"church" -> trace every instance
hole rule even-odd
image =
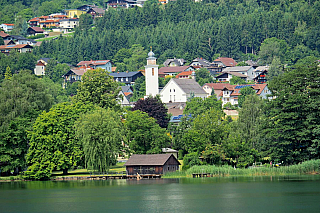
[[[158,70],[158,66],[156,63],[156,59],[155,55],[152,50],[148,53],[147,64],[145,67],[146,91],[146,97],[160,95],[160,98],[163,103],[183,103],[187,102],[189,98],[194,97],[198,97],[205,98],[209,96],[196,81],[195,71],[192,74],[192,79],[182,79],[172,78],[165,86],[160,92],[159,87],[158,78],[159,74]]]

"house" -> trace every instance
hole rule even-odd
[[[35,17],[35,18],[30,19],[28,22],[31,27],[38,26],[39,26],[40,17],[39,19],[39,17]]]
[[[268,90],[267,84],[254,84],[250,85],[228,85],[223,89],[219,95],[224,105],[227,103],[231,103],[233,105],[238,105],[238,99],[240,95],[241,95],[240,90],[245,87],[252,87],[255,91],[258,96],[264,99],[268,98],[267,95],[271,94],[270,90]]]
[[[256,76],[254,76],[254,68],[250,66],[237,66],[233,67],[227,67],[222,71],[225,72],[229,72],[236,73],[234,72],[240,73],[247,76],[248,78],[246,79],[250,80],[254,80],[252,79]]]
[[[69,30],[67,29],[72,29],[78,26],[79,26],[79,19],[77,18],[70,18],[68,19],[61,19],[59,22],[59,28]]]
[[[132,106],[133,108],[133,103],[130,102],[130,99],[133,95],[133,91],[131,86],[121,86],[121,91],[119,93],[118,97],[121,97],[121,101],[119,98],[119,101],[122,107],[123,106]]]
[[[193,71],[194,70],[193,67],[187,66],[175,66],[171,67],[161,67],[159,70],[159,77],[163,77],[163,78],[167,76],[173,76],[178,74],[184,71],[188,71],[189,70]]]
[[[195,72],[193,71],[184,71],[182,72],[177,75],[176,74],[176,78],[181,79],[189,79],[194,78],[195,74]]]
[[[182,115],[184,110],[186,106],[186,102],[178,102],[172,103],[173,102],[169,103],[166,103],[166,107],[168,110],[168,114],[171,114],[173,116],[177,116]]]
[[[257,61],[249,60],[245,61],[245,63],[249,65],[250,66],[251,66],[255,69],[259,66]]]
[[[90,9],[86,12],[91,15],[93,19],[98,18],[96,17],[101,17],[105,14],[105,10],[101,8],[95,7],[94,7]]]
[[[16,43],[12,40],[4,40],[4,45],[15,45]]]
[[[32,39],[28,39],[22,36],[18,35],[10,35],[8,38],[8,40],[11,40],[15,42],[15,44],[28,44],[33,46],[34,45],[37,43],[36,41]]]
[[[20,53],[27,53],[32,51],[33,47],[31,45],[27,44],[18,44],[14,45],[1,45],[0,48],[0,52],[5,54],[9,54],[12,50],[14,50]]]
[[[107,7],[110,8],[110,7],[115,8],[130,8],[135,6],[139,6],[138,3],[138,1],[132,0],[108,0],[107,3]]]
[[[62,76],[64,78],[64,82],[63,87],[67,87],[66,86],[67,83],[71,83],[71,84],[78,81],[81,81],[83,75],[87,70],[91,70],[92,68],[82,66],[84,67],[79,67],[70,69],[67,73]]]
[[[174,156],[177,160],[178,158],[178,151],[170,148],[163,148],[161,149],[163,153],[175,155]]]
[[[128,86],[133,86],[136,79],[144,75],[139,71],[135,71],[133,72],[122,72],[114,73],[110,73],[110,76],[113,76],[115,81],[119,82],[124,83]]]
[[[213,61],[213,63],[219,65],[217,66],[222,66],[224,68],[229,67],[233,67],[237,65],[237,63],[234,59],[226,57],[219,57]]]
[[[151,154],[143,155],[133,154],[124,165],[125,167],[126,165],[126,170],[127,176],[135,176],[138,174],[142,176],[143,175],[162,175],[168,172],[171,172],[179,170],[179,166],[180,164],[179,162],[173,154]]]
[[[266,83],[267,81],[267,76],[268,72],[269,71],[265,70],[261,72],[259,72],[258,77],[257,75],[254,79],[255,83],[260,84]]]
[[[175,59],[168,59],[163,63],[165,67],[172,67],[181,66],[185,66],[183,65],[187,62],[183,59],[179,59],[173,58]]]
[[[41,20],[41,18],[39,22],[40,28],[47,28],[58,27],[60,22],[59,19],[51,19]],[[46,15],[45,17],[47,17]],[[63,20],[62,18],[61,20]]]
[[[208,96],[211,96],[212,92],[212,89],[217,97],[218,97],[223,89],[227,86],[231,86],[230,85],[229,83],[207,83],[202,86],[203,90],[207,92]]]
[[[1,27],[5,32],[9,32],[13,30],[14,26],[14,24],[8,24],[4,23],[0,25],[0,29]]]
[[[5,40],[10,40],[9,37],[11,36],[3,31],[0,31],[0,37],[2,37],[4,41]]]
[[[208,95],[197,82],[193,79],[180,79],[172,78],[161,91],[160,94],[161,101],[164,103],[177,102],[187,102],[189,98],[193,97],[197,97],[206,98]]]
[[[106,70],[110,72],[112,72],[112,62],[109,60],[92,60],[90,61],[82,61],[77,64],[77,66],[81,66],[90,67],[94,69],[100,68]]]
[[[66,9],[68,10],[64,10],[66,14],[69,19],[77,18],[81,17],[79,16],[88,12],[82,10],[76,9]]]
[[[47,65],[49,62],[50,58],[40,58],[37,62],[37,63],[34,70],[34,74],[37,75],[45,75],[45,69]]]
[[[223,73],[215,77],[215,79],[219,82],[229,82],[232,77],[235,76],[239,77],[244,80],[247,81],[247,76],[241,73],[237,72],[223,72]]]
[[[210,63],[211,64],[208,60],[201,58],[197,58],[193,60],[190,64],[190,66],[199,66],[203,68],[208,67],[210,67]]]
[[[255,68],[253,72],[254,72],[254,77],[256,77],[262,73],[263,72],[267,71],[268,73],[269,67],[270,66],[259,66]]]
[[[41,28],[39,27],[30,27],[27,29],[27,33],[30,35],[34,35],[43,34],[44,32],[45,31]]]

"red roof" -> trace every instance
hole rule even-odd
[[[50,17],[48,16],[42,16],[39,18],[44,19],[46,19]]]
[[[53,23],[57,21],[55,20],[47,20],[43,21],[38,22],[40,23]]]
[[[37,61],[39,62],[35,65],[38,66],[45,66],[45,64],[40,61]]]
[[[111,61],[109,60],[94,60],[96,61],[90,60],[92,61],[82,61],[77,64],[77,66],[81,66],[86,65],[86,66],[93,65],[100,65],[107,64],[107,63]]]
[[[8,24],[4,23],[3,25],[12,26],[14,26],[14,24]]]
[[[131,92],[124,92],[124,95],[127,96],[133,93]]]
[[[68,16],[65,15],[55,15],[52,17],[59,18],[63,18]]]
[[[213,61],[217,62],[221,62],[227,67],[233,67],[237,65],[237,63],[234,59],[225,57],[220,57],[217,59]]]
[[[1,44],[0,49],[13,49],[28,48],[34,48],[28,44],[18,44],[16,45],[2,45]]]
[[[230,86],[230,84],[228,83],[207,83],[203,85],[206,86],[207,86],[214,89],[215,90],[221,90],[225,87]]]
[[[227,85],[225,88],[230,91],[231,91],[233,92],[229,95],[232,96],[237,96],[241,95],[240,90],[242,89],[234,89],[238,86],[242,86],[240,85]],[[268,84],[256,84],[251,87],[255,90],[257,90],[256,94],[259,95],[260,95],[267,85]],[[223,96],[223,92],[221,90],[221,94],[220,92],[219,96]]]
[[[35,17],[35,18],[29,20],[29,22],[35,21],[39,21],[40,20],[39,17]]]
[[[179,78],[181,76],[190,76],[191,75],[193,71],[184,71],[182,72],[177,75],[176,74],[176,78]]]

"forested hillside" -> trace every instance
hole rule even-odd
[[[35,50],[35,54],[55,58],[59,61],[75,64],[80,60],[101,59],[114,59],[117,52],[122,48],[129,49],[135,44],[141,44],[146,51],[152,46],[160,64],[167,58],[171,57],[184,58],[189,61],[196,57],[202,57],[212,61],[218,56],[232,57],[238,60],[257,59],[257,55],[263,59],[261,63],[271,63],[275,56],[283,64],[293,65],[298,60],[311,55],[318,56],[320,49],[319,34],[320,24],[320,2],[299,0],[295,1],[284,0],[280,1],[234,0],[204,1],[197,3],[190,0],[178,0],[165,5],[159,5],[156,0],[148,0],[143,7],[123,10],[108,9],[104,17],[96,21],[96,29],[87,31],[79,29],[72,38],[62,38],[43,44],[40,48]]]

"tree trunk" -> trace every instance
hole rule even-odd
[[[68,173],[68,169],[63,169],[63,175],[67,175]]]

